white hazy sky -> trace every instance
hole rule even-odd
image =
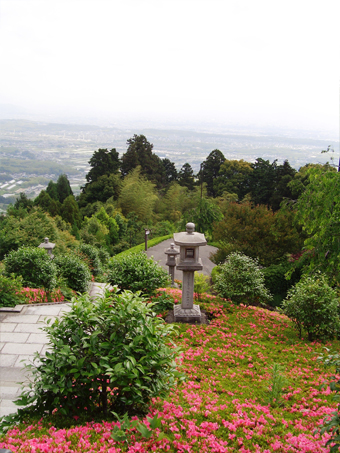
[[[338,0],[94,0],[0,0],[0,104],[23,106],[32,111],[40,109],[50,113],[57,112],[102,115],[129,114],[160,117],[166,115],[181,118],[257,120],[337,130],[339,125],[339,109],[340,39],[339,30],[340,4]]]

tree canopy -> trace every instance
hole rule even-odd
[[[88,183],[92,183],[96,181],[101,177],[105,175],[109,176],[118,172],[120,167],[119,154],[114,147],[109,152],[108,149],[100,149],[96,150],[89,161],[91,167],[90,171],[86,174],[86,179]]]
[[[313,167],[308,170],[309,183],[297,202],[297,222],[301,225],[303,230],[307,233],[308,237],[305,241],[305,247],[309,250],[310,270],[313,272],[320,270],[327,273],[331,281],[340,283],[340,266],[339,262],[340,246],[340,173],[332,170],[324,171],[321,168]]]
[[[217,196],[217,192],[215,184],[216,179],[218,176],[222,165],[225,161],[225,157],[221,151],[215,148],[209,155],[203,163],[202,163],[200,172],[201,172],[200,176],[200,180],[206,183],[207,191],[208,196],[215,197]]]
[[[193,170],[190,164],[189,163],[185,163],[181,168],[178,175],[178,181],[180,185],[186,187],[190,190],[193,190],[195,183]]]
[[[153,148],[153,144],[148,141],[144,135],[138,135],[134,134],[134,136],[127,140],[128,147],[127,152],[123,154],[121,162],[121,173],[123,177],[125,177],[138,166],[140,166],[141,175],[145,176],[148,180],[152,182],[160,189],[164,184],[165,172],[164,166],[161,159],[157,155],[152,152]]]

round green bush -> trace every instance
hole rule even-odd
[[[80,258],[75,255],[66,254],[64,255],[60,255],[55,257],[54,261],[57,267],[58,271],[58,276],[63,278],[65,280],[68,287],[78,292],[86,292],[88,289],[88,285],[91,278],[91,274],[88,267]]]
[[[142,297],[129,292],[119,294],[107,292],[105,297],[93,303],[87,294],[73,301],[71,311],[65,314],[51,325],[44,328],[49,339],[50,351],[40,358],[41,363],[36,367],[32,366],[33,381],[29,389],[22,394],[20,400],[21,404],[31,404],[30,410],[43,415],[47,410],[50,414],[57,408],[57,414],[70,416],[81,414],[90,419],[96,414],[109,415],[113,411],[120,413],[139,414],[145,411],[152,398],[165,396],[174,385],[176,378],[184,378],[177,370],[176,360],[181,353],[172,343],[171,337],[175,327],[158,318]]]
[[[22,247],[15,251],[12,251],[8,254],[6,256],[4,260],[5,264],[6,274],[22,275],[22,285],[34,288],[42,287],[49,290],[53,289],[56,285],[57,281],[57,268],[55,264],[51,259],[44,249],[36,247]]]
[[[171,283],[167,272],[156,263],[152,258],[148,258],[144,252],[133,253],[118,257],[114,257],[109,261],[108,282],[113,285],[117,285],[122,290],[130,290],[133,292],[140,291],[151,296],[157,288],[167,286]]]
[[[247,305],[254,304],[261,304],[266,303],[271,300],[272,296],[264,285],[264,276],[258,265],[258,261],[239,252],[232,252],[223,264],[219,266],[219,272],[216,276],[216,281],[214,287],[221,297],[230,299],[237,304],[242,303]]]
[[[300,339],[304,329],[307,333],[310,341],[321,339],[333,338],[340,329],[339,314],[338,316],[339,303],[336,291],[329,286],[324,275],[320,274],[312,277],[308,276],[303,277],[295,286],[288,291],[287,297],[283,302],[282,307],[283,311],[293,322],[299,333]]]

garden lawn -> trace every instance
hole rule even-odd
[[[112,453],[125,451],[134,452],[164,451],[177,452],[309,452],[313,453],[330,451],[324,445],[330,436],[314,434],[315,428],[337,407],[328,388],[320,389],[320,385],[331,376],[333,369],[326,370],[317,359],[318,354],[324,351],[324,346],[338,348],[339,344],[336,340],[331,344],[309,343],[304,339],[300,340],[285,316],[256,307],[236,306],[207,296],[200,304],[207,312],[210,319],[210,325],[180,325],[176,343],[182,346],[183,354],[182,365],[188,380],[175,388],[165,400],[154,399],[149,410],[149,416],[153,417],[157,413],[162,422],[162,429],[156,429],[151,439],[146,439],[134,428],[126,434],[130,443],[113,441],[111,434],[115,422],[91,423],[66,429],[57,429],[45,422],[16,426],[0,438],[0,448],[7,448],[15,452],[107,452]],[[272,406],[268,402],[272,380],[272,367],[275,362],[286,368],[281,372],[287,380],[280,399]],[[180,298],[180,290],[167,290],[176,299]]]

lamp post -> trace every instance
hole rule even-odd
[[[147,228],[145,228],[145,251],[149,250],[148,249],[147,240],[148,242],[148,236],[149,236],[151,232],[152,231]]]
[[[47,252],[51,259],[55,258],[54,257],[54,255],[52,253],[53,248],[55,247],[55,243],[51,243],[49,242],[49,238],[45,237],[47,238],[44,238],[44,242],[42,243],[37,247],[42,248],[44,248]]]

